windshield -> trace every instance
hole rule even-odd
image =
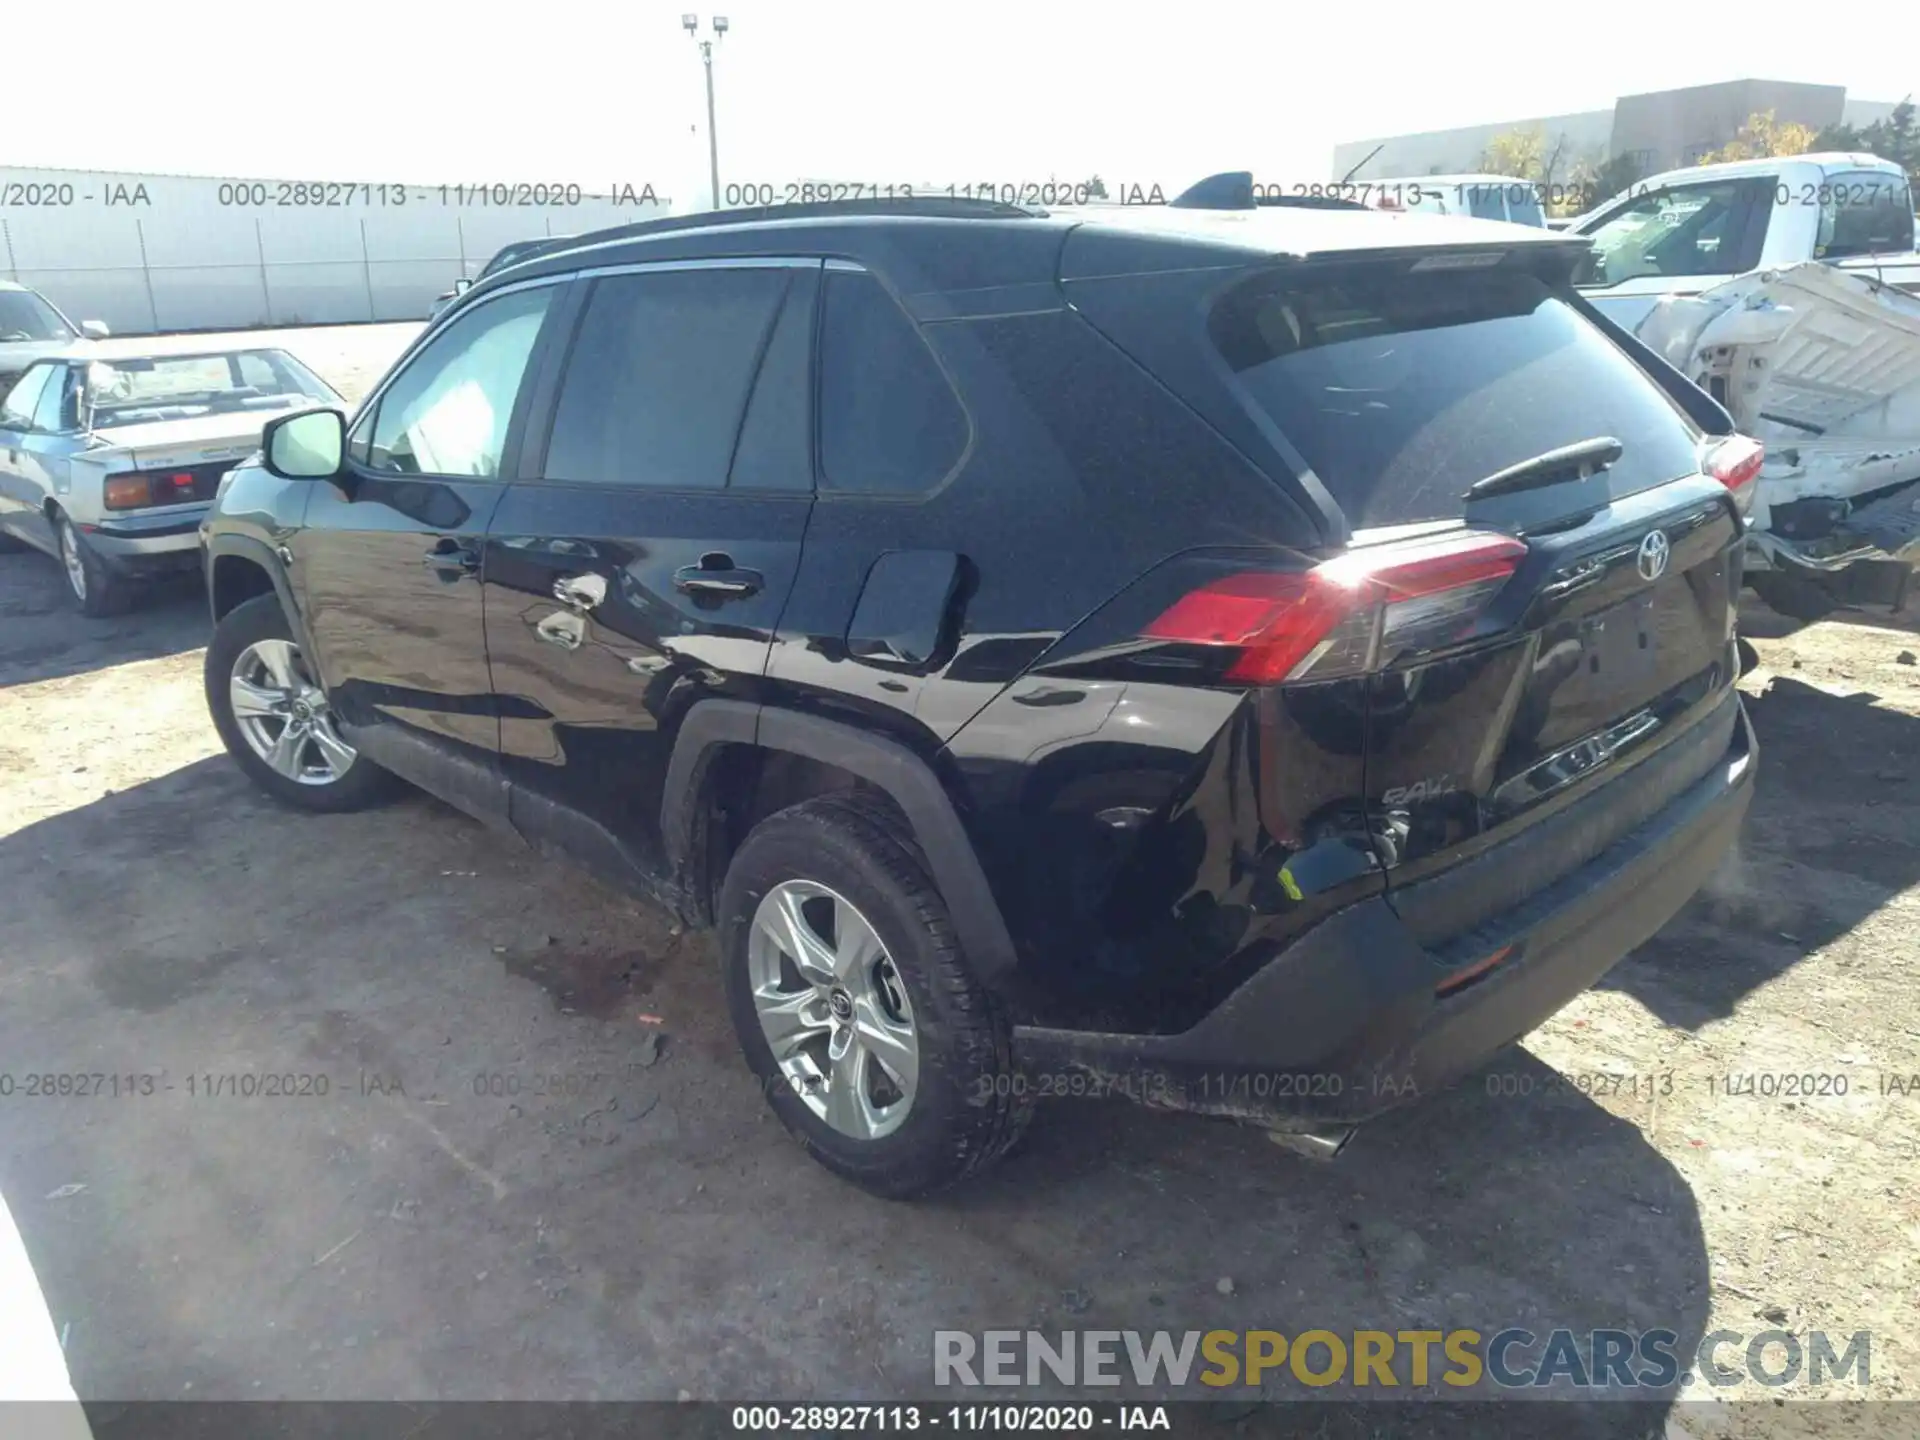
[[[212,414],[305,407],[313,403],[337,405],[341,399],[324,382],[282,350],[257,350],[218,354],[145,357],[96,361],[88,367],[87,387],[94,429]]]
[[[1697,469],[1696,435],[1664,393],[1546,282],[1526,272],[1351,272],[1300,286],[1259,278],[1226,297],[1211,317],[1210,333],[1245,398],[1267,415],[1300,452],[1357,528],[1460,517],[1463,493],[1472,482],[1554,448],[1602,434],[1621,440],[1625,456],[1608,472],[1616,497],[1671,480]]]
[[[67,325],[58,312],[40,296],[30,291],[18,290],[0,290],[0,343],[17,342],[67,341],[78,338],[77,333]]]

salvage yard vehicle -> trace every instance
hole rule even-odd
[[[104,322],[89,319],[76,325],[45,297],[32,289],[16,282],[0,280],[0,394],[35,361],[63,354],[90,339],[104,338],[109,332]]]
[[[1815,260],[1910,293],[1920,287],[1920,255],[1916,255],[1913,204],[1908,177],[1898,163],[1863,154],[1822,154],[1697,166],[1649,177],[1573,223],[1567,232],[1588,238],[1595,253],[1577,280],[1586,296],[1611,318],[1630,328],[1638,325],[1664,296],[1698,294],[1755,271],[1778,271]]]
[[[1748,582],[1776,611],[1811,622],[1842,604],[1903,605],[1920,552],[1920,270],[1909,181],[1900,166],[1868,155],[1818,155],[1708,166],[1656,176],[1574,225],[1596,248],[1580,280],[1589,299],[1724,404],[1741,430],[1765,442],[1767,454],[1752,505]]]
[[[1668,921],[1732,845],[1753,790],[1755,744],[1734,684],[1744,502],[1761,455],[1718,404],[1582,301],[1570,282],[1585,242],[1471,219],[1288,208],[1037,211],[983,201],[913,199],[736,210],[590,234],[481,283],[422,335],[359,407],[275,418],[203,527],[214,637],[205,657],[206,698],[226,749],[261,789],[309,811],[365,807],[406,781],[717,930],[728,1008],[747,1061],[779,1119],[820,1163],[882,1196],[911,1196],[971,1174],[1012,1145],[1039,1094],[1113,1095],[1261,1124],[1296,1149],[1330,1154],[1364,1118],[1450,1081],[1542,1022]]]
[[[285,351],[269,348],[157,354],[154,340],[90,344],[84,353],[32,364],[0,402],[0,538],[23,542],[60,560],[72,600],[88,615],[114,615],[132,603],[142,580],[198,567],[198,528],[222,474],[257,447],[262,424],[276,412],[342,402],[335,391]]]

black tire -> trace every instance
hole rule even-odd
[[[56,512],[53,521],[62,584],[69,598],[82,613],[90,617],[103,618],[123,613],[131,605],[135,591],[134,583],[109,569],[88,544],[85,538],[63,513]],[[69,567],[69,552],[80,571],[77,578]]]
[[[1757,650],[1745,636],[1736,636],[1736,642],[1740,674],[1744,675],[1758,668],[1761,662]]]
[[[749,834],[728,868],[719,901],[719,934],[728,1006],[745,1057],[776,1115],[813,1158],[833,1172],[880,1197],[903,1200],[951,1185],[981,1170],[1012,1148],[1031,1116],[1031,1101],[1016,1082],[1008,1024],[1000,1006],[968,968],[944,902],[903,825],[880,806],[845,793],[813,799],[768,817]],[[910,1109],[895,1131],[876,1140],[845,1135],[812,1112],[780,1070],[754,1005],[747,947],[756,910],[772,887],[791,880],[811,881],[844,897],[861,912],[883,944],[911,1005],[919,1052],[919,1074]]]
[[[1798,576],[1775,571],[1758,571],[1748,574],[1747,583],[1768,606],[1783,617],[1807,623],[1817,622],[1840,608],[1840,604],[1817,585]]]
[[[204,682],[209,711],[227,751],[255,784],[281,802],[300,809],[323,812],[343,812],[366,808],[389,799],[402,787],[398,779],[363,756],[356,756],[337,780],[325,784],[303,783],[276,772],[247,742],[233,709],[231,687],[236,664],[249,647],[263,640],[293,641],[292,630],[276,594],[266,594],[243,602],[219,621],[205,655]]]

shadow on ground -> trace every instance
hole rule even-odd
[[[14,901],[0,910],[0,1046],[10,1072],[130,1076],[123,1091],[0,1106],[0,1173],[57,1319],[72,1326],[68,1363],[88,1400],[205,1399],[828,1397],[851,1402],[931,1395],[935,1329],[1438,1329],[1670,1328],[1689,1357],[1708,1313],[1708,1256],[1689,1187],[1634,1126],[1578,1095],[1481,1077],[1367,1128],[1337,1163],[1321,1166],[1281,1151],[1258,1132],[1090,1101],[1043,1108],[1023,1149],[970,1188],[915,1206],[869,1200],[812,1165],[771,1121],[733,1046],[709,943],[421,798],[360,816],[300,816],[272,806],[215,758],[29,826],[0,842]],[[540,984],[527,950],[566,954],[565,972],[605,968],[590,1014]],[[1644,1409],[1608,1404],[1564,1412],[1557,1434],[1643,1435]],[[1546,1067],[1515,1050],[1491,1069],[1540,1082]],[[1394,1433],[1443,1433],[1409,1413]]]
[[[210,630],[205,593],[198,573],[190,572],[146,587],[128,613],[104,619],[82,616],[69,595],[59,562],[34,550],[0,552],[0,688],[77,675],[109,666],[179,653],[206,645]]]
[[[1849,932],[1920,880],[1920,847],[1914,844],[1910,811],[1920,800],[1920,777],[1912,758],[1920,754],[1920,717],[1877,706],[1868,691],[1842,697],[1792,678],[1776,676],[1764,694],[1746,702],[1759,742],[1758,784],[1740,844],[1705,888],[1670,924],[1607,975],[1600,987],[1628,992],[1664,1022],[1693,1029],[1730,1015],[1745,996]]]

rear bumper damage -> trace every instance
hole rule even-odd
[[[1664,298],[1635,329],[1644,341],[1726,406],[1741,431],[1765,442],[1767,453],[1750,517],[1749,574],[1778,571],[1819,587],[1839,603],[1899,605],[1920,552],[1920,373],[1920,300],[1867,274],[1816,262],[1741,277],[1695,296]]]
[[[1367,900],[1334,914],[1267,963],[1200,1022],[1179,1035],[1143,1036],[1015,1027],[1015,1058],[1038,1092],[1127,1097],[1151,1106],[1248,1120],[1295,1138],[1306,1153],[1332,1154],[1357,1122],[1440,1089],[1546,1020],[1662,927],[1703,884],[1735,841],[1751,796],[1757,748],[1743,709],[1736,710],[1730,742],[1704,775],[1588,861],[1436,951],[1422,946],[1386,896]],[[1540,839],[1523,834],[1481,857],[1481,863],[1515,862]]]

